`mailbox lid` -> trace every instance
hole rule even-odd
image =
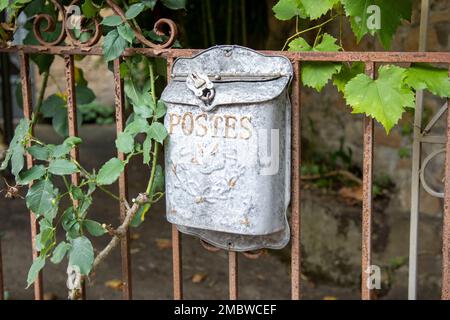
[[[238,46],[217,46],[202,52],[192,58],[179,58],[173,63],[171,75],[172,80],[165,89],[161,97],[163,101],[169,103],[190,105],[202,107],[204,103],[187,87],[186,80],[189,75],[195,73],[201,73],[208,77],[215,87],[215,96],[208,108],[209,110],[219,105],[240,104],[249,104],[267,101],[277,98],[287,87],[292,77],[293,72],[291,63],[287,58],[280,56],[266,56],[250,49]]]

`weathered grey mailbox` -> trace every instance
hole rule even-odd
[[[180,58],[174,62],[171,73],[171,80],[161,96],[168,108],[165,123],[169,136],[165,150],[165,164],[167,215],[168,221],[176,225],[180,232],[194,235],[215,246],[229,250],[244,251],[265,248],[281,248],[287,244],[290,234],[286,214],[290,196],[290,103],[287,90],[292,76],[292,65],[287,58],[280,56],[266,56],[247,48],[236,46],[217,46],[206,50],[192,58]]]

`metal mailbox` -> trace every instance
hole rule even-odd
[[[290,106],[288,87],[293,74],[291,62],[283,56],[266,56],[250,49],[238,46],[217,46],[201,52],[193,58],[178,58],[172,66],[170,82],[161,96],[167,107],[165,125],[170,135],[165,147],[166,215],[169,222],[175,224],[180,232],[197,236],[216,247],[237,251],[245,251],[263,248],[282,248],[288,243],[290,233],[286,215],[290,197]]]

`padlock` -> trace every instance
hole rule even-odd
[[[193,235],[219,248],[236,251],[245,251],[267,248],[280,249],[288,243],[290,234],[287,219],[287,210],[290,199],[290,143],[291,109],[288,92],[288,87],[293,74],[291,61],[282,56],[269,56],[241,46],[218,46],[205,50],[191,58],[179,58],[172,65],[171,80],[160,97],[168,107],[164,122],[169,134],[165,147],[166,215],[168,221],[176,225],[180,232]]]

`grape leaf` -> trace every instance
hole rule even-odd
[[[339,92],[343,93],[344,91],[345,86],[348,82],[349,81],[357,75],[364,72],[364,63],[360,62],[353,62],[350,67],[346,64],[343,64],[343,66],[340,72],[334,75],[332,80],[334,85],[336,86]]]
[[[298,16],[301,18],[307,18],[305,10],[300,1],[301,0],[279,0],[275,6],[272,9],[274,13],[276,18],[280,20],[289,20],[296,16]]]
[[[405,83],[412,87],[416,90],[420,90],[427,89],[432,93],[441,97],[450,97],[450,82],[447,69],[439,68],[434,67],[428,64],[419,63],[411,65],[411,67],[406,70],[406,74]]]
[[[387,133],[388,133],[401,117],[406,107],[414,108],[415,99],[414,92],[404,84],[405,73],[405,69],[395,66],[386,65],[381,67],[378,71],[380,76],[375,80],[364,74],[359,74],[347,83],[345,89],[344,96],[347,102],[353,109],[352,113],[363,113],[374,118],[383,125]]]
[[[341,0],[345,10],[346,14],[350,19],[351,27],[358,41],[359,42],[365,34],[369,33],[373,35],[377,34],[385,49],[389,48],[393,37],[402,20],[410,20],[412,12],[412,0]],[[379,17],[379,24],[376,23]]]
[[[320,92],[334,74],[340,72],[342,65],[341,63],[325,62],[304,62],[301,69],[302,83],[306,86],[311,87]],[[300,37],[295,39],[289,43],[289,51],[338,51],[342,48],[336,44],[337,40],[329,34],[323,33],[321,42],[312,48],[306,41],[306,40]]]
[[[319,0],[321,1],[313,0],[301,0],[301,3],[306,13],[306,15],[312,19],[316,19],[327,13],[328,11],[332,9],[335,4],[339,2],[339,0]]]

